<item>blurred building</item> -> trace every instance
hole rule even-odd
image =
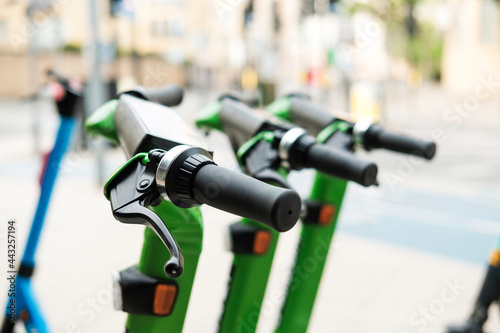
[[[99,30],[101,45],[101,61],[104,65],[106,77],[118,79],[122,76],[135,76],[139,83],[154,85],[170,82],[185,83],[185,67],[193,66],[224,74],[229,66],[243,66],[241,52],[244,2],[201,0],[157,0],[137,1],[123,0],[119,1],[97,1],[99,14]],[[4,96],[25,94],[28,90],[28,78],[37,77],[39,81],[47,67],[52,66],[71,75],[85,76],[86,68],[82,58],[91,39],[89,0],[42,0],[38,0],[36,9],[29,6],[27,1],[4,1],[0,15],[0,71],[4,74],[0,80],[0,85],[5,86],[8,76],[10,81],[8,89],[0,92]],[[29,73],[32,69],[26,59],[29,54],[35,55],[39,71],[34,76]],[[229,78],[220,78],[225,82]]]
[[[479,82],[480,77],[492,76],[497,83],[500,79],[500,3],[495,0],[448,0],[451,21],[446,34],[442,66],[443,80],[443,85],[452,91],[460,93],[473,93]]]
[[[328,50],[333,48],[338,41],[338,17],[329,12],[330,1],[294,0],[252,0],[251,14],[246,16],[246,32],[244,37],[247,50],[248,63],[256,68],[262,81],[278,82],[287,85],[293,85],[307,80],[308,73],[312,73],[319,69],[325,70],[328,66]]]
[[[337,28],[328,14],[329,1],[278,0],[141,0],[108,1],[97,1],[100,16],[99,27],[101,42],[101,56],[106,78],[135,77],[141,84],[156,85],[168,82],[186,83],[186,73],[202,74],[198,81],[219,86],[227,86],[238,81],[239,76],[248,66],[257,70],[259,82],[295,82],[306,78],[307,74],[327,67],[327,49],[334,45]],[[5,75],[0,80],[0,84],[7,83],[6,77],[15,78],[0,95],[21,95],[28,92],[29,80],[41,81],[45,68],[53,66],[70,75],[84,76],[87,70],[82,58],[91,39],[89,0],[42,0],[47,6],[39,11],[31,11],[31,19],[28,18],[28,1],[8,1],[3,4],[0,14],[0,69]],[[30,53],[35,55],[39,71],[35,76],[25,56]]]
[[[381,33],[364,44],[352,31],[364,32],[374,19],[360,14],[349,17],[332,12],[336,1],[321,0],[114,0],[96,1],[99,13],[100,56],[105,78],[110,81],[133,77],[138,84],[157,85],[172,82],[183,84],[191,83],[203,87],[226,87],[237,84],[242,72],[256,73],[260,83],[277,82],[292,86],[305,82],[316,87],[323,87],[349,75],[357,79],[377,79],[385,75],[388,60],[385,48],[385,32],[382,22]],[[33,91],[43,80],[45,70],[50,66],[66,74],[84,78],[88,70],[85,59],[91,39],[89,0],[0,0],[0,96],[21,96]],[[500,6],[498,0],[447,0],[446,17],[442,28],[446,35],[442,65],[442,82],[451,91],[468,93],[474,89],[481,75],[493,74],[500,78]],[[431,6],[432,10],[424,13],[426,17],[435,15],[435,7]],[[351,36],[345,36],[349,29]]]

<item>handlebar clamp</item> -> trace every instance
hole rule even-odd
[[[215,164],[212,159],[211,155],[205,150],[201,148],[184,145],[179,145],[167,151],[159,162],[156,174],[157,187],[161,196],[175,204],[177,206],[183,208],[189,208],[201,204],[195,198],[192,192],[192,183],[197,172],[204,166],[208,164]]]

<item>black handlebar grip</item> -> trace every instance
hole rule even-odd
[[[399,134],[390,133],[385,131],[378,125],[372,125],[367,131],[364,138],[365,145],[368,150],[374,148],[382,148],[397,152],[423,157],[429,160],[434,157],[436,150],[436,145],[433,141],[422,140]]]
[[[177,106],[182,102],[183,98],[183,89],[176,85],[172,84],[164,86],[153,88],[147,88],[140,86],[135,88],[127,93],[143,98],[152,102],[160,104],[168,107]]]
[[[323,109],[316,106],[307,99],[298,97],[291,97],[290,116],[292,122],[301,127],[306,129],[310,134],[315,136],[326,127],[337,119],[331,114]]]
[[[240,133],[246,137],[246,140],[250,139],[261,127],[265,120],[256,115],[250,107],[241,102],[228,98],[222,99],[222,107],[220,113],[220,117],[223,128],[225,132],[231,131]]]
[[[229,98],[239,101],[250,107],[257,107],[260,105],[261,101],[260,95],[257,91],[253,91],[249,92],[245,91],[230,90],[221,95],[220,99]]]
[[[376,165],[374,163],[361,160],[357,158],[351,153],[342,150],[319,144],[314,144],[307,150],[305,159],[306,163],[305,167],[310,167],[332,176],[356,182],[364,186],[368,186],[376,184],[376,179],[378,170]]]
[[[239,101],[229,98],[223,98],[219,116],[222,129],[228,137],[235,152],[237,152],[240,146],[258,133],[265,123],[265,119],[255,114],[251,108]]]
[[[276,230],[282,232],[287,231],[295,225],[299,217],[301,209],[301,200],[298,194],[294,191],[273,186],[262,182],[240,173],[211,164],[202,167],[195,175],[193,182],[193,194],[195,199],[200,202],[231,213],[263,223]]]

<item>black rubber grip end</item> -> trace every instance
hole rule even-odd
[[[426,141],[424,142],[423,143],[423,148],[422,150],[424,154],[423,156],[427,159],[430,160],[434,158],[437,148],[437,147],[435,143],[430,141]]]
[[[183,89],[176,85],[168,85],[162,87],[154,88],[145,90],[145,93],[148,100],[161,104],[165,106],[174,106],[178,105],[182,102],[183,98]]]
[[[241,102],[250,107],[257,107],[261,104],[261,99],[259,93],[256,91],[249,92],[245,91],[229,90],[221,95],[219,98],[221,100],[227,98],[229,98]]]
[[[378,169],[374,163],[361,160],[356,157],[351,153],[345,151],[320,144],[314,144],[308,149],[306,159],[307,167],[315,168],[319,171],[335,177],[355,182],[364,186],[370,186],[376,184],[376,180]]]
[[[429,160],[433,158],[436,152],[436,144],[431,141],[417,139],[404,135],[386,132],[379,125],[372,125],[365,135],[365,145],[368,150],[375,148],[381,148],[411,155],[422,157]]]
[[[377,165],[373,163],[369,163],[364,167],[361,169],[364,171],[362,171],[359,184],[360,184],[366,187],[373,185],[377,183],[377,179],[378,169]]]
[[[288,231],[294,226],[300,215],[301,207],[301,200],[299,195],[295,191],[291,190],[284,190],[281,194],[274,199],[274,203],[271,215],[271,227],[276,230],[282,232]]]
[[[176,85],[171,84],[165,86],[153,88],[147,88],[140,86],[130,91],[126,92],[127,93],[137,97],[143,98],[149,101],[163,105],[169,107],[178,106],[182,101],[184,92],[182,88]]]
[[[300,215],[301,207],[301,200],[298,194],[294,191],[273,186],[262,182],[240,173],[211,164],[202,167],[195,176],[193,183],[193,195],[197,201],[228,212],[234,214],[260,222],[278,231],[282,232],[290,230],[296,223]]]

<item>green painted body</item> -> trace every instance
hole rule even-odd
[[[145,228],[142,252],[137,268],[144,274],[157,278],[174,281],[178,286],[178,294],[171,314],[166,317],[129,315],[126,324],[129,333],[181,333],[182,331],[191,293],[198,263],[202,248],[203,228],[201,212],[198,207],[187,209],[180,208],[165,200],[156,207],[152,208],[166,225],[176,240],[182,251],[184,259],[184,272],[180,278],[173,280],[166,277],[164,270],[164,265],[170,257],[168,250],[152,229]],[[114,116],[118,103],[115,99],[101,106],[86,122],[85,126],[88,134],[102,136],[116,143],[119,143],[114,122]],[[137,158],[142,158],[142,162],[147,162],[147,154],[141,153],[133,157],[128,163]],[[115,176],[116,172],[109,178],[111,179]]]
[[[347,185],[347,181],[331,177],[320,173],[316,173],[310,197],[311,201],[332,204],[336,209],[328,225],[302,224],[302,228],[297,252],[289,283],[282,308],[279,323],[274,333],[306,333],[313,310],[324,269],[328,256]],[[290,112],[291,101],[286,97],[276,100],[267,107],[266,111],[284,120],[291,121]],[[316,138],[318,142],[324,142],[337,131],[348,131],[347,123],[340,121],[333,123],[321,131]]]
[[[347,185],[346,181],[330,177],[317,172],[315,178],[310,200],[332,204],[336,209],[329,224],[325,226],[308,224],[303,224],[300,237],[298,249],[290,280],[281,313],[280,321],[275,332],[288,333],[306,332],[313,309],[321,279],[331,245],[339,213]]]
[[[272,132],[265,131],[261,132],[260,132],[249,140],[240,146],[236,154],[236,157],[240,166],[244,166],[242,160],[243,156],[257,143],[262,140],[269,142],[272,142],[274,138],[274,134]]]
[[[142,252],[138,266],[139,271],[153,277],[172,281],[178,285],[178,293],[172,313],[168,316],[164,317],[133,315],[129,315],[126,324],[129,333],[178,333],[182,332],[200,254],[202,250],[202,242],[203,232],[201,212],[198,207],[187,209],[179,208],[167,201],[163,201],[160,205],[153,209],[166,224],[181,248],[184,258],[184,273],[177,279],[169,279],[165,276],[164,267],[165,262],[170,258],[170,254],[156,234],[148,227],[145,231]]]
[[[265,109],[267,112],[272,114],[277,117],[287,121],[291,121],[290,116],[291,101],[289,97],[282,97],[284,98],[277,99],[268,105]]]
[[[262,255],[248,254],[234,254],[230,280],[223,309],[219,323],[219,328],[218,333],[228,333],[237,332],[252,333],[256,331],[270,273],[280,233],[258,222],[243,218],[240,223],[266,230],[272,235],[266,253]],[[249,147],[242,145],[238,153],[239,158],[245,153]],[[262,140],[269,136],[263,133],[273,134],[268,132],[261,132],[259,136]],[[279,172],[285,179],[288,174],[282,168]]]
[[[218,333],[251,333],[256,331],[260,312],[264,298],[267,284],[270,273],[279,236],[278,232],[258,222],[246,219],[242,219],[241,223],[269,231],[272,237],[268,246],[267,252],[263,255],[247,254],[235,254],[233,260],[231,274],[223,310],[219,323]],[[219,116],[222,105],[222,101],[218,101],[203,109],[198,115],[196,122],[197,127],[212,130],[224,131]],[[251,147],[261,140],[269,141],[273,139],[273,133],[269,132],[263,132],[258,134],[242,145],[240,147],[236,155],[239,163],[244,169],[245,167],[242,163],[242,156],[246,154]]]
[[[222,106],[222,101],[217,101],[209,105],[200,111],[198,115],[195,123],[198,128],[205,128],[210,130],[215,129],[223,132],[220,117],[220,113]]]
[[[271,233],[271,240],[269,244],[267,252],[263,255],[245,254],[235,254],[233,261],[231,273],[231,277],[222,315],[219,324],[218,333],[234,333],[238,332],[251,333],[256,331],[258,321],[275,252],[280,233],[260,223],[247,219],[243,219],[241,223],[267,230]]]
[[[114,143],[119,145],[119,140],[116,131],[116,126],[114,121],[114,117],[119,101],[116,99],[114,99],[109,101],[104,104],[89,117],[85,122],[85,129],[89,135],[94,136],[101,136]]]
[[[318,172],[315,177],[310,199],[316,201],[332,204],[336,209],[336,214],[332,215],[331,221],[326,225],[303,224],[300,239],[299,245],[281,314],[280,321],[276,332],[285,333],[306,332],[313,308],[335,229],[338,216],[347,185],[346,181],[327,176]],[[235,254],[230,283],[219,328],[219,333],[228,333],[239,332],[252,333],[256,330],[279,235],[279,233],[272,231],[273,239],[267,253],[263,256]],[[203,110],[198,117],[197,126],[222,131],[221,123],[218,117],[222,103],[218,102]],[[290,121],[289,110],[291,103],[290,98],[282,98],[270,104],[265,110],[284,120]],[[241,146],[237,154],[238,160],[241,164],[241,157],[258,141],[266,138],[267,132],[258,134]],[[318,135],[318,142],[324,142],[336,131],[344,131],[349,128],[340,123],[328,127]],[[262,225],[252,221],[243,220],[243,222],[262,227]]]

